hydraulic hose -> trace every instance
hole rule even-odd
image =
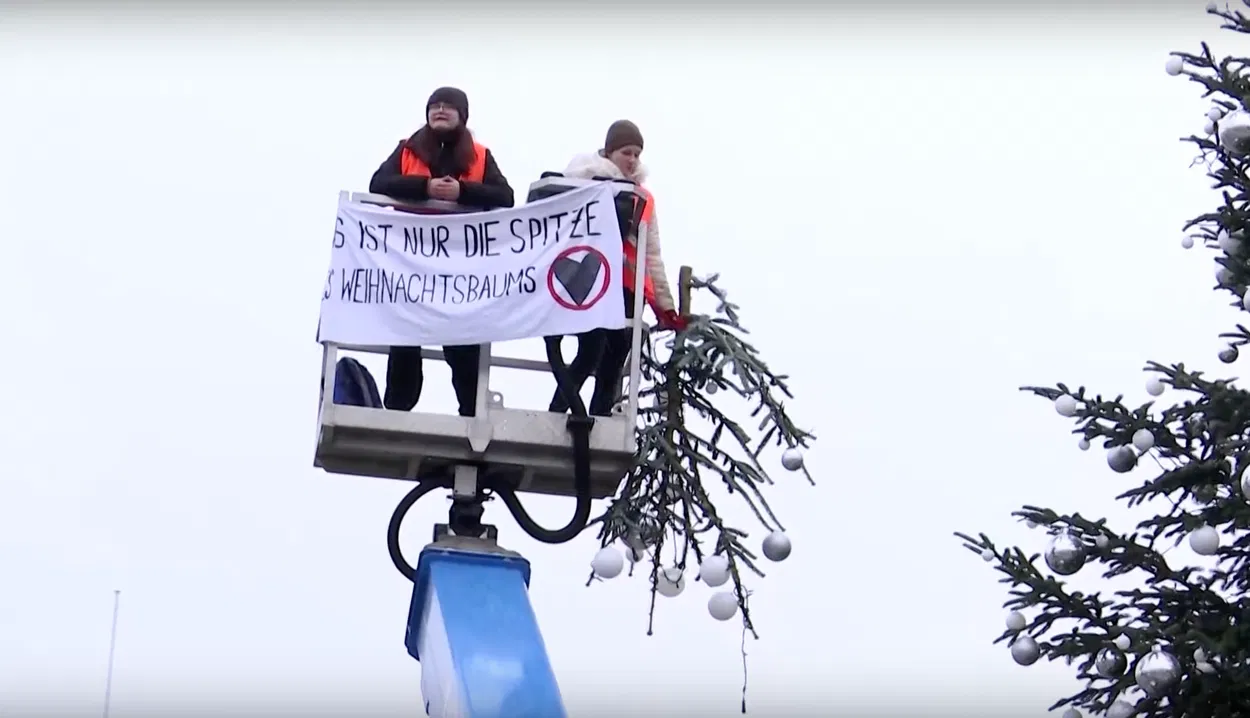
[[[498,494],[520,527],[534,539],[544,543],[557,544],[570,541],[586,528],[591,512],[590,479],[590,435],[595,420],[590,417],[576,387],[572,383],[560,346],[561,336],[545,338],[548,362],[558,385],[558,389],[568,403],[571,413],[566,426],[572,437],[574,460],[574,484],[576,503],[573,519],[564,527],[556,530],[547,529],[538,524],[527,512],[511,487],[493,482],[488,482],[488,487]]]
[[[403,497],[393,512],[388,528],[387,537],[388,552],[394,565],[405,578],[415,582],[415,570],[405,559],[399,544],[399,533],[403,520],[408,512],[418,500],[431,491],[442,488],[449,488],[449,483],[445,481],[426,481],[419,484]]]

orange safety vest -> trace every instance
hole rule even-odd
[[[401,158],[401,173],[406,176],[415,176],[432,177],[431,171],[426,163],[406,146],[407,139],[400,142],[403,147]],[[474,141],[474,158],[468,169],[456,179],[464,181],[481,183],[484,178],[486,163],[486,148]]]
[[[635,273],[637,264],[637,247],[635,243],[626,239],[623,246],[624,262],[624,275],[626,282],[626,288],[632,291],[636,285]],[[653,215],[653,198],[649,191],[639,185],[636,190],[642,195],[644,205],[639,228],[650,221]],[[644,274],[644,298],[657,314],[660,312],[657,302],[653,280],[649,274]],[[645,271],[645,256],[644,258],[644,273]]]

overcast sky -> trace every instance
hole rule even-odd
[[[1144,400],[1143,362],[1179,360],[1218,371],[1216,334],[1235,316],[1214,293],[1210,253],[1180,249],[1181,223],[1217,201],[1179,136],[1200,130],[1206,106],[1193,85],[1163,73],[1167,52],[1214,39],[1217,52],[1239,51],[1194,2],[1042,5],[1032,15],[1001,5],[829,9],[598,5],[458,6],[459,18],[415,4],[220,7],[185,5],[162,16],[145,4],[0,8],[0,206],[4,207],[6,394],[0,418],[0,715],[100,714],[114,589],[123,590],[112,716],[212,709],[280,714],[422,715],[418,667],[401,644],[411,588],[388,562],[385,525],[406,484],[325,474],[311,467],[320,352],[313,339],[337,191],[362,188],[396,141],[419,127],[430,89],[452,83],[469,92],[472,126],[517,190],[600,143],[609,122],[627,116],[643,128],[672,279],[681,264],[719,273],[770,364],[794,378],[793,414],[821,437],[808,459],[817,487],[785,474],[771,497],[794,542],[794,556],[751,584],[759,642],[748,642],[752,715],[1036,715],[1073,685],[1063,665],[1020,668],[993,639],[1002,627],[1004,589],[986,564],[959,548],[951,530],[984,531],[1039,551],[1045,536],[1014,524],[1008,514],[1024,502],[1100,515],[1125,480],[1108,473],[1101,452],[1082,453],[1053,409],[1015,387],[1062,380]],[[496,503],[487,512],[505,544],[533,562],[532,599],[571,714],[737,715],[741,680],[740,628],[710,619],[703,585],[660,603],[655,636],[645,636],[648,593],[643,577],[583,587],[594,535],[555,547],[531,541]],[[552,387],[508,373],[497,380],[510,406],[544,406]],[[427,499],[411,514],[404,540],[414,558],[446,504]],[[446,367],[428,364],[423,408],[455,409]],[[531,512],[549,525],[563,525],[572,501],[527,497]],[[541,342],[521,342],[510,353],[539,356]],[[725,510],[761,536],[728,497]]]

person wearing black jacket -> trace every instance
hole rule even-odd
[[[425,125],[406,140],[401,142],[372,175],[369,192],[411,201],[442,200],[482,210],[514,207],[514,191],[499,168],[490,150],[476,143],[466,125],[469,114],[467,95],[456,87],[436,89],[427,102]],[[421,348],[413,346],[392,346],[389,351],[384,405],[387,409],[409,411],[418,403],[423,384]],[[444,355],[449,366],[461,416],[474,416],[478,380],[479,345],[444,346]]]

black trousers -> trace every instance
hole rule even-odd
[[[384,406],[389,410],[410,411],[417,405],[423,386],[423,361],[420,347],[394,346],[389,349]],[[445,358],[452,372],[452,382],[459,406],[459,415],[468,417],[475,415],[480,345],[443,346]]]
[[[630,347],[632,327],[617,330],[597,329],[576,335],[578,342],[577,352],[568,369],[571,391],[579,392],[592,374],[596,378],[593,392],[587,411],[592,416],[610,417],[612,408],[617,401],[625,363]],[[569,411],[569,404],[558,385],[549,407],[550,412],[563,413]],[[633,319],[633,292],[625,289],[626,318]]]

